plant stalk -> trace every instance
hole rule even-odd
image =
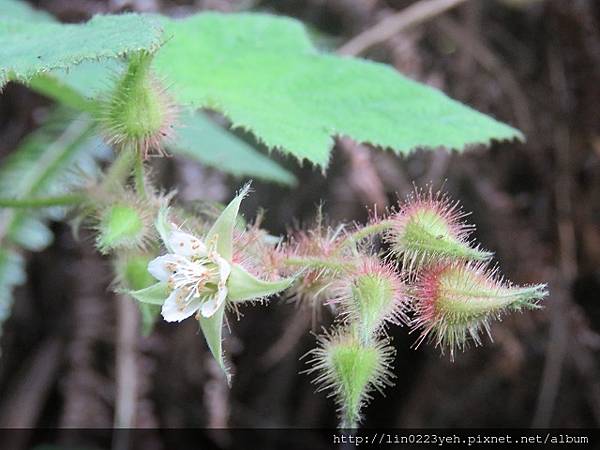
[[[102,183],[102,188],[109,190],[117,186],[121,186],[130,176],[132,168],[135,165],[136,151],[133,147],[128,146],[123,148],[108,170],[106,175]]]
[[[0,198],[0,208],[40,208],[58,206],[65,206],[78,204],[85,201],[85,196],[80,194],[65,194],[65,195],[53,197],[19,199],[15,198],[11,199],[7,198]]]

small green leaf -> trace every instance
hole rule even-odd
[[[260,299],[280,292],[288,288],[293,282],[295,278],[288,278],[272,282],[260,280],[249,273],[239,265],[233,264],[231,267],[231,273],[229,277],[227,285],[228,289],[228,300],[236,302],[240,302],[248,300]]]
[[[210,350],[213,356],[219,364],[225,375],[229,385],[232,376],[229,373],[225,364],[222,347],[222,335],[224,315],[226,302],[223,303],[215,313],[215,314],[207,318],[200,315],[199,320],[200,326]]]
[[[166,282],[160,282],[153,285],[143,289],[128,292],[131,296],[140,302],[153,305],[162,305],[165,301],[169,294],[169,290],[168,286]]]
[[[357,141],[395,150],[398,154],[407,154],[415,149],[443,147],[462,150],[473,144],[523,137],[520,132],[449,98],[439,91],[406,78],[389,66],[373,62],[321,53],[311,44],[300,22],[262,14],[232,14],[204,13],[181,20],[163,20],[167,42],[157,53],[154,62],[155,69],[173,88],[173,93],[181,103],[218,110],[231,119],[233,126],[247,129],[269,148],[281,150],[324,167],[328,164],[334,136],[347,136]],[[190,60],[199,62],[194,70],[190,70]]]
[[[169,147],[173,153],[178,153],[217,169],[231,174],[237,177],[248,176],[289,185],[294,185],[298,182],[292,174],[242,140],[225,130],[201,113],[184,112],[178,116],[178,124],[174,132],[175,140]]]
[[[162,31],[152,19],[135,14],[96,16],[84,24],[64,24],[46,21],[24,21],[0,19],[0,88],[9,80],[27,82],[37,75],[59,69],[67,69],[84,61],[119,58],[131,52],[138,52],[142,50],[155,51],[161,43]]]
[[[216,251],[226,260],[230,261],[233,255],[233,233],[237,218],[241,202],[248,192],[250,185],[246,185],[228,205],[219,216],[209,231],[206,240],[209,244],[212,240],[216,240]]]

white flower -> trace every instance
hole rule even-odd
[[[214,250],[210,249],[199,239],[189,234],[179,231],[173,231],[169,236],[166,245],[173,253],[160,256],[151,261],[148,266],[148,271],[160,281],[166,282],[172,290],[162,307],[161,313],[164,319],[169,322],[179,322],[189,317],[198,311],[204,317],[212,317],[226,299],[228,292],[226,284],[231,272],[231,265]]]

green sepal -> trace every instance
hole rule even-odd
[[[168,286],[166,282],[160,282],[146,288],[134,291],[128,291],[128,294],[138,301],[142,303],[154,305],[162,305],[165,301],[169,294],[169,290]]]
[[[293,277],[271,282],[258,279],[249,273],[239,265],[233,264],[231,267],[231,273],[229,277],[227,285],[228,291],[228,300],[236,302],[240,302],[263,298],[280,292],[288,288],[294,281]]]
[[[216,250],[220,256],[229,261],[233,258],[233,233],[239,211],[240,203],[249,191],[249,185],[246,185],[232,201],[228,205],[219,216],[207,234],[206,240],[209,245],[215,240]]]
[[[226,303],[224,301],[217,311],[210,317],[204,317],[200,315],[198,320],[208,346],[213,356],[225,374],[228,385],[231,385],[231,376],[229,373],[225,364],[222,347],[222,335],[224,315]]]
[[[157,218],[155,222],[155,226],[163,243],[165,247],[169,253],[175,253],[173,248],[169,245],[169,237],[171,230],[171,226],[168,220],[169,208],[165,206],[160,209],[157,215]]]

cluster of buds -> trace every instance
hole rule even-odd
[[[329,308],[335,316],[334,328],[320,337],[316,348],[309,352],[311,367],[305,372],[314,373],[321,390],[330,389],[337,402],[342,428],[354,428],[360,423],[362,411],[374,390],[381,391],[393,381],[392,363],[395,355],[388,332],[390,325],[406,325],[420,334],[415,345],[428,341],[454,357],[457,349],[462,350],[471,342],[480,344],[482,330],[490,334],[490,322],[511,311],[536,308],[547,292],[545,285],[515,286],[503,280],[488,264],[493,254],[480,248],[470,237],[475,227],[464,222],[466,214],[445,196],[418,192],[397,208],[348,233],[346,226],[324,226],[321,211],[315,229],[296,232],[286,240],[274,237],[260,227],[260,219],[248,227],[238,216],[240,205],[248,190],[247,186],[218,214],[202,210],[204,217],[169,204],[171,199],[148,191],[143,162],[152,151],[164,156],[164,140],[170,137],[176,113],[174,104],[151,72],[152,54],[140,52],[129,59],[129,64],[109,94],[98,102],[96,117],[110,144],[122,153],[105,178],[89,208],[95,211],[96,245],[101,252],[112,256],[119,288],[139,301],[145,332],[149,332],[158,316],[169,322],[178,322],[193,317],[199,324],[209,348],[229,380],[222,347],[222,333],[226,310],[236,310],[242,302],[255,302],[285,291],[300,304],[310,305],[317,316],[323,308]],[[133,165],[135,191],[125,187]],[[383,252],[372,243],[377,235],[384,247]]]
[[[397,209],[349,232],[343,225],[335,228],[323,226],[322,220],[311,230],[297,233],[287,240],[272,236],[260,227],[260,220],[249,226],[238,217],[240,205],[248,190],[246,186],[215,218],[207,214],[208,222],[170,204],[170,199],[147,192],[142,197],[126,190],[117,192],[99,208],[97,245],[102,252],[114,255],[118,284],[138,301],[147,332],[158,315],[168,322],[178,322],[193,317],[199,324],[209,348],[229,379],[229,371],[223,354],[222,333],[226,310],[236,310],[242,303],[260,301],[284,291],[291,297],[316,309],[329,308],[335,316],[333,328],[318,339],[317,347],[309,352],[310,373],[314,373],[320,390],[329,389],[337,401],[342,428],[354,428],[360,423],[363,409],[374,391],[381,391],[393,381],[392,365],[395,353],[389,333],[390,325],[405,325],[419,333],[416,344],[427,340],[453,356],[471,342],[481,344],[481,331],[490,332],[490,322],[511,311],[536,308],[539,300],[547,294],[545,285],[515,286],[503,280],[488,264],[492,254],[480,249],[470,238],[473,227],[463,222],[465,216],[456,204],[433,194],[416,194]],[[164,251],[157,244],[160,237]]]
[[[317,348],[309,352],[312,366],[306,373],[319,373],[315,381],[324,389],[331,389],[339,407],[341,427],[355,428],[361,419],[361,410],[369,398],[369,393],[390,383],[393,354],[386,328],[387,324],[407,324],[412,330],[420,333],[415,345],[427,340],[443,351],[448,350],[452,360],[457,349],[463,350],[471,342],[480,345],[482,329],[490,335],[490,321],[512,311],[538,308],[538,302],[547,295],[546,285],[515,286],[499,277],[496,269],[489,269],[489,261],[493,254],[480,248],[469,238],[475,227],[464,222],[465,215],[456,204],[439,194],[417,192],[400,207],[337,239],[335,247],[338,257],[347,251],[351,256],[346,259],[350,267],[330,274],[327,304],[333,305],[338,313],[335,330],[320,337]],[[364,242],[377,235],[382,236],[388,254],[379,254]],[[319,256],[326,262],[330,256],[323,254]]]

